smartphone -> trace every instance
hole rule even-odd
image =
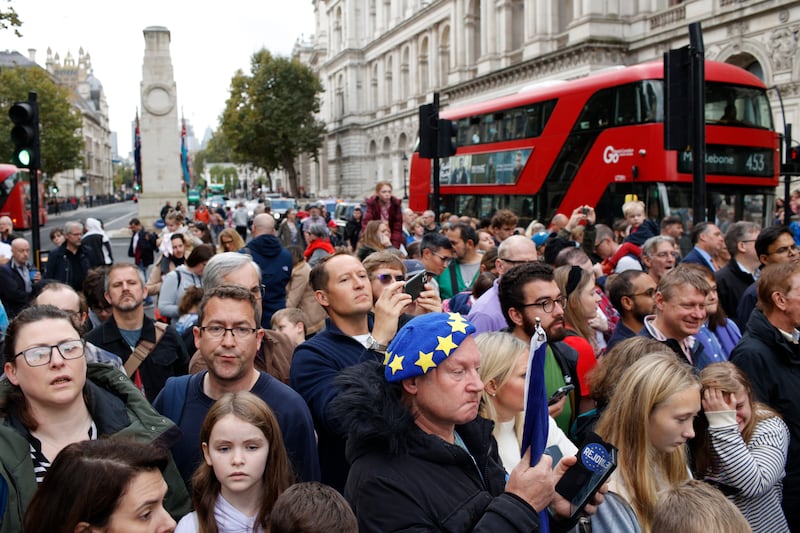
[[[421,271],[406,281],[403,291],[410,295],[413,300],[417,299],[425,287],[424,286],[428,281],[427,271]]]
[[[548,401],[548,406],[556,403],[561,400],[564,396],[573,390],[575,386],[571,384],[568,384],[557,389]]]
[[[568,469],[557,483],[555,489],[558,493],[570,502],[571,519],[576,519],[582,510],[617,467],[617,458],[618,450],[612,445],[603,441],[596,433],[590,433],[587,438],[587,442],[580,448],[577,454],[578,462]]]
[[[589,208],[585,207],[583,209],[582,207],[582,212],[584,215],[588,215],[589,213]]]

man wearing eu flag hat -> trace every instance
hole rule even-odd
[[[568,503],[554,493],[555,481],[576,458],[564,458],[554,472],[551,458],[546,455],[532,468],[528,452],[507,479],[492,434],[492,423],[477,416],[483,385],[478,373],[480,354],[472,337],[475,327],[458,313],[430,313],[413,319],[399,331],[388,347],[383,365],[375,361],[369,361],[342,371],[337,381],[341,391],[332,404],[333,411],[348,431],[347,456],[351,466],[344,493],[357,516],[360,532],[412,530],[474,531],[538,531],[540,527],[538,512],[551,505],[556,515],[568,510]]]

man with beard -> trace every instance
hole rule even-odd
[[[650,275],[640,271],[628,270],[614,277],[608,285],[609,298],[612,304],[620,314],[620,319],[607,345],[608,350],[618,343],[625,339],[636,336],[644,326],[644,317],[655,313],[655,303],[656,283]]]
[[[696,341],[695,337],[706,320],[706,310],[705,306],[706,296],[712,287],[701,270],[682,264],[666,273],[659,282],[655,296],[655,314],[645,317],[644,326],[638,335],[657,340],[669,346],[681,360],[695,367],[699,371],[710,363],[721,362],[714,359],[714,355],[706,353],[701,343]]]
[[[111,266],[105,280],[105,296],[112,309],[112,316],[106,322],[95,328],[86,335],[86,341],[117,355],[124,362],[134,355],[134,350],[142,343],[147,354],[131,377],[152,403],[169,377],[185,374],[188,366],[188,357],[184,346],[176,330],[169,325],[162,334],[156,335],[156,326],[153,320],[145,315],[143,304],[147,294],[142,273],[136,265],[128,263],[117,263]],[[146,345],[151,347],[148,351]]]
[[[577,351],[562,342],[567,333],[564,320],[564,308],[566,301],[554,279],[552,266],[542,263],[534,262],[516,266],[504,274],[499,283],[498,294],[502,311],[511,333],[528,344],[535,331],[537,317],[547,336],[547,347],[544,369],[547,394],[551,396],[560,388],[566,385],[572,385],[576,388],[550,407],[550,414],[566,434],[578,413],[581,399],[588,396],[589,389],[584,376],[580,375],[580,370],[592,368],[589,361],[580,361]]]
[[[189,376],[170,379],[153,404],[157,411],[174,421],[182,431],[181,439],[172,447],[173,458],[188,486],[192,475],[202,459],[199,435],[204,418],[215,401],[227,393],[249,391],[263,400],[275,413],[293,469],[301,481],[314,481],[319,479],[319,468],[314,430],[310,413],[302,398],[293,390],[268,374],[255,368],[254,361],[265,334],[261,327],[261,305],[252,291],[238,285],[222,285],[206,291],[198,309],[198,325],[193,328],[195,343],[208,369]]]

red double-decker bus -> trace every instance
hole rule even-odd
[[[617,68],[569,82],[553,82],[534,86],[507,97],[443,111],[440,116],[458,122],[457,154],[441,160],[441,211],[476,217],[489,216],[498,209],[510,208],[525,222],[535,219],[546,222],[559,212],[569,215],[578,205],[595,205],[599,220],[608,221],[622,217],[621,206],[632,195],[645,202],[651,219],[675,214],[691,222],[692,154],[664,149],[664,103],[663,63],[659,61],[623,68]],[[773,207],[780,166],[779,136],[775,130],[764,83],[746,70],[724,63],[705,61],[706,175],[709,214],[719,220],[750,220],[763,225]],[[432,198],[431,160],[421,159],[415,151],[410,168],[410,207],[416,211],[428,209]]]
[[[12,220],[14,229],[27,229],[31,227],[31,206],[30,187],[28,171],[9,164],[0,164],[0,216],[9,216]],[[43,189],[40,184],[39,191],[40,204],[39,215],[39,224],[43,226],[47,221],[47,212],[44,206]]]

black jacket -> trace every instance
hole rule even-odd
[[[737,307],[744,293],[747,289],[754,281],[752,274],[742,271],[739,267],[735,259],[731,259],[726,266],[716,272],[715,277],[717,285],[719,298],[719,302],[722,306],[727,316],[735,321],[740,330],[745,330],[746,322],[740,324],[737,318]]]
[[[188,365],[188,358],[186,350],[175,328],[169,325],[161,340],[154,348],[147,358],[140,364],[139,371],[147,399],[151,402],[155,399],[169,377],[182,375],[187,373]],[[86,340],[99,347],[118,355],[124,363],[131,356],[131,348],[122,336],[116,324],[115,319],[112,315],[106,322],[95,328],[86,335]],[[155,342],[155,328],[154,321],[148,317],[144,316],[141,336],[146,340]]]
[[[0,267],[0,300],[5,308],[9,319],[13,319],[31,300],[31,293],[26,293],[25,288],[25,284],[20,274],[11,267],[13,260]]]
[[[156,235],[143,229],[138,232],[139,238],[137,243],[140,253],[140,262],[135,263],[140,266],[147,267],[154,263],[154,252],[156,248]],[[135,251],[133,247],[134,236],[132,236],[129,244],[128,257],[135,257]]]
[[[43,278],[55,280],[69,285],[78,292],[82,292],[82,284],[87,275],[90,268],[90,263],[88,258],[84,252],[83,247],[79,246],[77,252],[73,253],[67,249],[66,242],[50,253],[47,263],[46,273]]]
[[[786,476],[783,481],[783,508],[792,530],[800,527],[800,344],[794,344],[787,340],[767,319],[761,310],[754,309],[742,338],[731,354],[730,360],[746,374],[751,383],[756,399],[767,404],[781,414],[790,431],[790,439],[786,468]]]
[[[337,381],[342,390],[332,404],[333,413],[348,431],[347,458],[352,464],[344,493],[357,516],[360,532],[411,531],[442,531],[533,532],[539,530],[539,519],[535,509],[515,495],[505,492],[505,474],[491,433],[493,424],[479,417],[456,429],[470,453],[435,436],[426,434],[415,425],[412,414],[401,402],[401,385],[386,383],[382,364],[374,360],[343,370]]]

